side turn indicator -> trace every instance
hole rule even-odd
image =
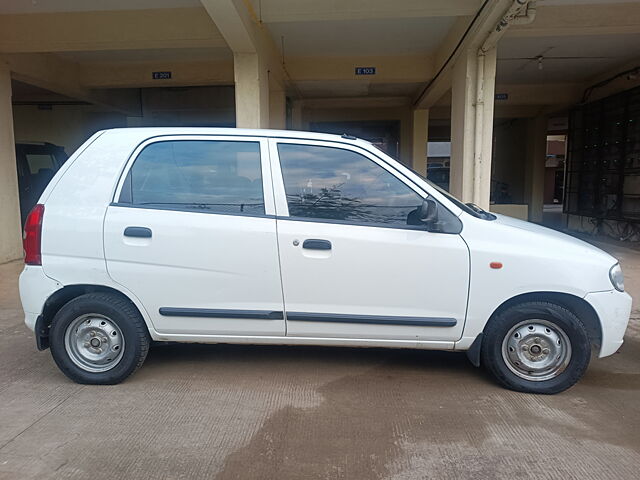
[[[489,264],[490,268],[495,269],[501,269],[503,266],[504,265],[500,262],[492,262]]]

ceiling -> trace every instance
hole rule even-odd
[[[80,1],[76,0],[2,0],[0,3],[0,14],[48,13],[59,12],[92,11],[125,10],[168,8],[199,7],[201,4],[200,0],[84,0]]]
[[[184,62],[232,60],[232,53],[227,47],[222,48],[158,49],[126,50],[82,51],[59,52],[55,54],[67,60],[79,63],[130,63],[159,62]]]
[[[281,46],[283,38],[285,56],[338,56],[361,55],[365,56],[388,55],[403,55],[423,53],[433,53],[444,38],[457,17],[427,17],[425,18],[400,18],[353,20],[339,20],[316,22],[312,21],[302,22],[270,23],[268,27],[277,46]]]
[[[609,69],[640,57],[640,34],[619,34],[615,35],[542,37],[505,37],[499,42],[498,55],[497,81],[501,83],[530,84],[551,83],[575,83],[582,82]],[[542,69],[539,68],[538,61],[523,59],[527,57],[532,58],[542,56]]]
[[[282,49],[285,61],[299,57],[310,57],[315,67],[330,69],[336,65],[322,65],[324,57],[350,57],[355,63],[362,57],[375,66],[376,57],[394,57],[419,55],[427,60],[436,55],[438,49],[458,19],[469,22],[469,14],[482,0],[440,0],[427,4],[412,0],[316,0],[264,0],[250,0],[256,9],[278,20],[265,23],[278,50]],[[498,51],[497,82],[501,84],[536,84],[583,83],[610,70],[640,58],[640,33],[640,29],[631,24],[617,34],[602,30],[601,34],[583,35],[581,31],[573,32],[554,31],[553,36],[545,36],[544,28],[506,34],[500,41]],[[231,51],[225,47],[209,47],[198,44],[190,48],[149,48],[122,50],[103,50],[96,48],[86,51],[69,51],[54,53],[61,58],[83,64],[125,64],[232,61]],[[319,78],[343,78],[343,80],[317,80],[312,77],[296,83],[296,90],[306,98],[341,97],[412,97],[422,90],[429,78],[420,83],[417,75],[403,82],[393,77],[388,84],[374,78],[351,78],[338,75]],[[0,0],[0,14],[121,10],[202,7],[200,0]],[[538,14],[549,6],[627,3],[636,3],[640,0],[544,0],[538,2]],[[610,19],[603,18],[602,26],[615,28]],[[467,16],[453,12],[457,6],[464,7]],[[437,5],[443,8],[436,16]],[[537,59],[542,56],[541,66]]]

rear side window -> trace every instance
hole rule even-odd
[[[50,154],[38,154],[26,153],[25,156],[27,164],[30,174],[35,175],[47,170],[53,172],[56,170],[56,166],[55,157]]]
[[[154,143],[144,148],[136,159],[123,186],[120,202],[143,206],[172,207],[188,210],[196,210],[229,214],[265,214],[264,205],[260,156],[260,146],[258,142],[224,141],[199,141],[181,140]]]
[[[366,157],[353,151],[330,147],[306,145],[288,144],[278,144],[279,155],[290,216],[396,226],[416,224],[410,213],[415,212],[422,202],[422,197],[386,170]]]

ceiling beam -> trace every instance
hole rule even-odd
[[[452,68],[458,58],[469,51],[475,51],[502,18],[512,4],[513,0],[493,0],[484,4],[484,8],[477,13],[477,17],[460,19],[454,24],[438,51],[435,64],[436,75],[414,102],[415,108],[428,108],[436,103],[451,87]]]
[[[255,24],[250,12],[242,1],[228,0],[202,0],[202,3],[209,16],[216,25],[231,50],[235,53],[257,53],[260,48],[260,44],[261,36],[259,30]]]
[[[461,16],[474,14],[481,2],[480,0],[405,0],[401,2],[385,0],[333,0],[324,1],[312,0],[272,0],[261,2],[254,0],[253,4],[261,22],[267,23],[348,20],[407,18],[438,17],[447,16]]]
[[[405,107],[410,104],[410,99],[406,97],[342,97],[338,98],[325,98],[305,99],[298,102],[303,108],[318,109],[349,109],[372,108],[388,108]]]
[[[8,65],[12,78],[58,94],[104,107],[110,110],[131,115],[139,114],[139,105],[131,103],[131,98],[127,95],[121,95],[91,90],[80,83],[80,68],[78,64],[63,59],[53,54],[12,54],[0,56],[0,60]]]
[[[87,88],[138,88],[172,86],[234,85],[234,68],[232,59],[219,61],[165,62],[155,62],[133,63],[129,62],[81,63],[77,64],[79,84]],[[350,81],[370,84],[389,83],[400,84],[426,82],[433,76],[433,58],[414,54],[413,56],[355,57],[331,57],[323,58],[293,57],[288,59],[286,65],[291,81],[295,82]],[[376,75],[357,76],[354,69],[359,66],[376,66]],[[154,80],[151,74],[155,71],[171,71],[171,79]]]
[[[192,8],[84,12],[0,15],[0,53],[19,53],[146,49],[226,47],[224,39],[202,7]]]
[[[563,106],[575,104],[579,100],[583,90],[583,85],[578,83],[532,84],[504,84],[498,83],[495,87],[496,94],[506,94],[506,98],[495,100],[495,107],[532,106],[541,106],[550,105]],[[445,95],[436,104],[437,107],[445,107],[450,108],[451,102],[451,95]]]
[[[580,87],[580,96],[579,100],[582,101],[584,96],[587,102],[593,101],[623,91],[640,86],[640,57],[630,61],[626,62],[615,67],[606,69],[606,72],[602,72],[586,80]]]
[[[345,80],[360,81],[370,83],[405,83],[426,82],[432,78],[434,73],[433,64],[434,58],[426,55],[411,55],[411,56],[339,57],[287,57],[286,68],[293,81],[318,81]],[[376,67],[376,75],[355,75],[355,67]]]
[[[202,4],[222,35],[234,55],[257,54],[261,62],[265,63],[269,71],[269,78],[276,81],[284,87],[291,84],[289,76],[282,64],[282,56],[265,24],[260,22],[249,0],[201,0]]]
[[[580,84],[562,83],[558,84],[496,84],[495,90],[496,94],[507,94],[507,98],[503,100],[495,100],[495,106],[508,106],[555,105],[565,106],[574,104],[579,101],[582,89]]]
[[[107,63],[79,64],[79,76],[81,84],[88,88],[138,88],[184,86],[234,85],[233,60],[223,60],[221,61],[168,62],[124,63]],[[171,79],[153,79],[152,72],[171,72]]]
[[[526,25],[516,25],[508,29],[504,36],[509,37],[534,37],[557,36],[582,36],[622,34],[635,34],[640,33],[640,2],[607,4],[584,4],[559,6],[555,5],[545,6],[543,2],[539,2],[537,9],[536,19],[533,23]]]

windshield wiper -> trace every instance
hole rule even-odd
[[[484,219],[487,220],[495,220],[497,217],[493,214],[483,209],[477,205],[473,203],[466,203],[466,207],[467,206],[475,212],[479,217]]]

